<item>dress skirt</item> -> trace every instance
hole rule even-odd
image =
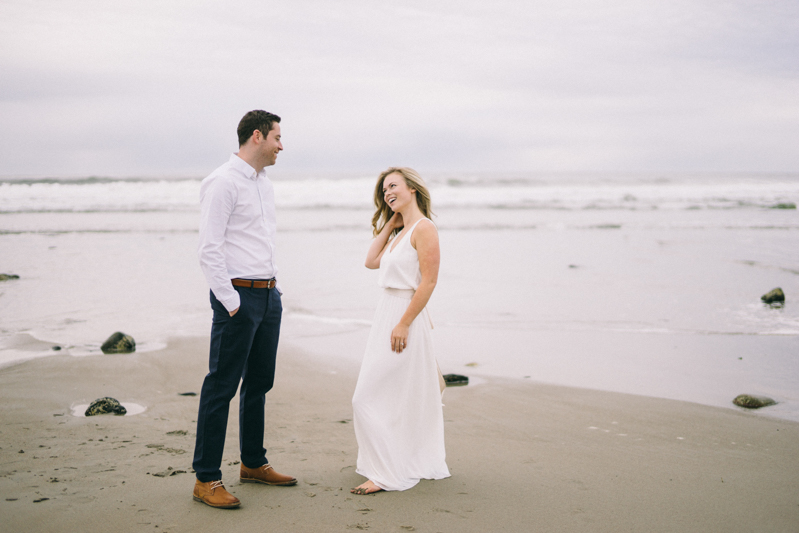
[[[433,353],[431,323],[425,309],[411,324],[406,348],[400,353],[392,352],[390,342],[391,332],[405,313],[414,290],[384,289],[377,306],[353,399],[354,428],[358,444],[357,473],[369,479],[384,490],[406,490],[416,485],[420,479],[442,479],[450,476],[445,460],[443,415],[438,367]]]

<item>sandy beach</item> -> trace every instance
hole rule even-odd
[[[267,444],[269,460],[281,471],[297,476],[299,485],[285,488],[243,485],[238,482],[236,401],[232,406],[223,471],[228,489],[244,502],[239,510],[217,510],[193,501],[191,463],[198,398],[179,394],[198,391],[206,368],[206,337],[173,340],[165,350],[137,354],[78,358],[55,355],[0,369],[0,406],[3,422],[0,455],[0,502],[4,531],[221,531],[234,527],[243,530],[326,532],[358,530],[442,532],[459,531],[797,531],[799,517],[799,424],[744,412],[677,401],[563,387],[520,380],[486,378],[482,384],[448,389],[445,396],[447,452],[452,478],[436,482],[424,481],[408,492],[355,497],[348,490],[362,481],[354,471],[356,445],[352,429],[350,400],[358,369],[348,362],[304,354],[288,345],[280,351],[276,388],[267,396]],[[104,396],[146,406],[146,412],[133,416],[75,417],[70,407]]]

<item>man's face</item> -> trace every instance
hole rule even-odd
[[[260,148],[261,154],[265,162],[265,166],[271,166],[275,164],[278,153],[283,149],[281,141],[281,132],[279,123],[273,123],[272,128],[266,137],[262,141]]]

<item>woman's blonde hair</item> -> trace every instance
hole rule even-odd
[[[404,179],[407,186],[411,189],[416,191],[416,201],[419,208],[422,213],[426,218],[430,218],[433,213],[431,207],[431,199],[430,194],[421,176],[413,169],[406,167],[390,167],[379,175],[374,194],[374,202],[376,211],[372,218],[373,235],[377,236],[394,213],[385,201],[383,189],[383,182],[386,177],[393,173],[400,174]],[[397,233],[401,230],[397,229],[393,233]]]

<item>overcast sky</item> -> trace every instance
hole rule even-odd
[[[422,171],[576,171],[580,172],[799,171],[799,2],[758,0],[571,1],[459,0],[383,1],[375,0],[207,1],[197,0],[0,0],[0,176],[203,176],[237,150],[235,127],[246,110],[261,108],[281,115],[285,151],[278,160],[279,170],[298,172],[376,172],[390,165],[410,165]]]

